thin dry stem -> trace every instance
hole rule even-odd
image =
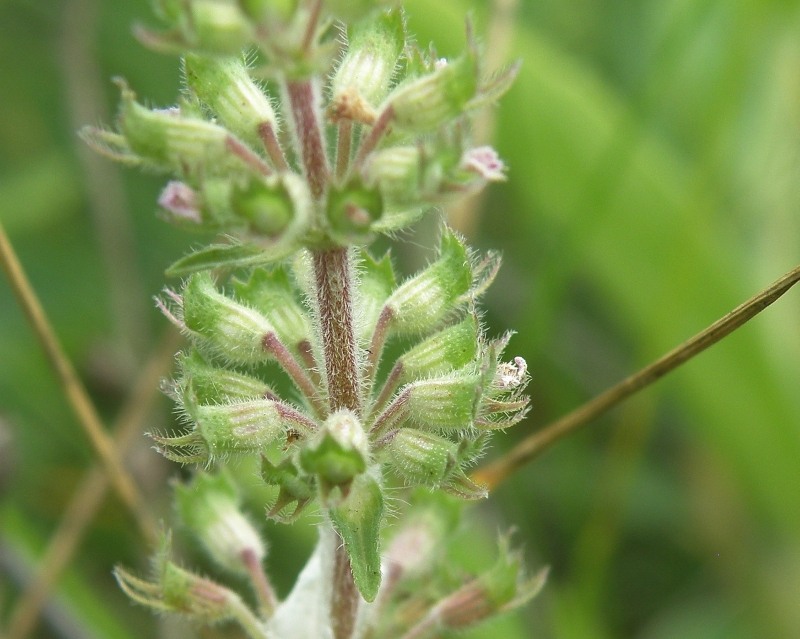
[[[50,592],[77,549],[91,521],[99,509],[109,489],[108,477],[101,465],[95,465],[85,475],[66,508],[60,524],[52,536],[42,557],[39,562],[40,570],[17,602],[10,616],[7,639],[26,639],[35,628],[36,621]],[[151,356],[135,384],[134,389],[122,408],[114,426],[115,444],[120,454],[124,454],[131,444],[135,435],[139,434],[158,394],[158,382],[169,369],[181,338],[176,331],[170,330]]]
[[[140,492],[128,470],[123,465],[111,439],[107,433],[88,394],[63,350],[50,324],[38,299],[29,282],[1,224],[0,225],[0,260],[7,275],[12,289],[28,319],[45,353],[50,364],[57,376],[70,406],[98,456],[118,495],[133,515],[142,534],[148,541],[155,541],[157,530],[156,522],[147,508]]]
[[[556,442],[575,432],[637,392],[645,388],[716,343],[743,325],[778,299],[800,280],[800,266],[797,266],[758,294],[737,307],[704,330],[638,372],[630,376],[566,415],[544,427],[525,439],[510,452],[494,462],[476,471],[472,479],[492,490],[519,468],[535,459]]]

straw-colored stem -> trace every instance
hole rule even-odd
[[[133,515],[144,537],[149,541],[155,541],[157,530],[156,522],[148,509],[131,475],[123,465],[111,439],[107,433],[88,394],[63,350],[50,324],[38,299],[30,284],[1,224],[0,225],[0,260],[9,280],[12,289],[28,319],[45,353],[50,364],[57,376],[70,406],[99,458],[117,494]]]
[[[800,280],[800,266],[797,266],[758,294],[746,301],[699,333],[638,372],[625,379],[566,415],[544,427],[525,439],[506,455],[476,471],[473,475],[474,480],[490,489],[494,488],[519,468],[535,459],[555,443],[585,426],[632,395],[645,388],[724,338],[772,304]]]
[[[50,540],[39,562],[40,570],[17,602],[10,616],[7,639],[23,639],[29,636],[34,629],[38,617],[50,591],[72,558],[92,519],[100,508],[109,488],[109,481],[102,467],[96,464],[85,475],[66,508],[60,524]],[[135,435],[142,432],[142,425],[150,412],[158,390],[158,382],[168,370],[180,341],[180,335],[171,329],[153,354],[136,382],[132,393],[125,403],[114,425],[115,443],[121,455],[130,445]]]

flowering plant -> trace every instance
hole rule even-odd
[[[183,614],[200,623],[236,621],[250,637],[298,638],[425,637],[470,625],[526,602],[543,586],[544,573],[524,578],[519,555],[503,539],[496,567],[453,584],[436,559],[436,548],[448,531],[450,506],[440,492],[464,501],[485,498],[488,491],[467,474],[493,432],[515,425],[528,411],[526,363],[522,358],[502,359],[511,334],[492,339],[484,334],[477,304],[501,265],[497,254],[478,255],[443,223],[435,259],[413,276],[398,279],[389,256],[375,256],[368,247],[380,235],[395,236],[444,201],[504,178],[504,165],[492,148],[470,145],[469,115],[499,98],[514,80],[516,65],[492,74],[483,69],[481,48],[468,27],[466,51],[453,60],[442,59],[412,42],[401,7],[361,3],[206,0],[160,0],[156,6],[167,27],[164,31],[138,30],[146,45],[181,56],[185,88],[177,106],[162,110],[145,107],[124,80],[117,80],[123,98],[114,129],[85,128],[82,136],[92,147],[118,161],[172,176],[158,201],[166,219],[185,228],[214,232],[218,239],[173,263],[167,273],[185,278],[180,288],[166,290],[157,306],[189,339],[190,346],[179,355],[179,372],[167,388],[186,425],[181,433],[152,433],[156,448],[167,458],[196,468],[193,479],[175,490],[179,516],[221,570],[250,577],[257,607],[228,587],[177,566],[170,553],[170,535],[166,532],[150,579],[142,579],[119,567],[115,575],[129,597],[156,610]],[[268,547],[242,509],[239,489],[227,466],[242,457],[260,459],[260,481],[275,488],[266,516],[289,523],[309,508],[319,512],[319,543],[288,597],[280,602],[263,569]],[[410,504],[400,521],[388,519],[388,492],[402,486]],[[386,354],[390,341],[402,352],[392,360]]]

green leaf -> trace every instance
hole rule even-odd
[[[235,268],[265,265],[282,259],[291,253],[293,249],[283,246],[279,252],[271,252],[253,244],[239,244],[227,245],[213,244],[198,250],[177,260],[165,270],[165,274],[169,277],[181,277],[199,271],[220,268]]]
[[[336,529],[343,539],[351,564],[351,569],[356,586],[364,599],[369,602],[375,600],[381,581],[380,554],[379,537],[384,505],[381,488],[375,480],[366,475],[360,475],[354,480],[347,498],[330,510],[330,517]]]

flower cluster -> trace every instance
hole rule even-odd
[[[436,256],[417,275],[398,279],[388,255],[377,260],[366,248],[379,234],[395,234],[446,199],[504,178],[504,165],[492,148],[469,146],[468,114],[494,101],[509,87],[517,68],[488,76],[481,66],[480,48],[468,30],[466,52],[450,61],[418,48],[408,37],[403,10],[370,2],[279,2],[275,0],[158,0],[158,12],[168,26],[161,32],[138,28],[140,38],[151,47],[181,54],[185,89],[177,107],[146,108],[122,79],[120,112],[114,129],[86,128],[82,135],[94,148],[116,160],[172,176],[157,202],[168,222],[217,235],[218,240],[175,262],[167,272],[186,279],[157,301],[162,311],[189,338],[190,347],[179,356],[179,372],[168,388],[187,427],[180,433],[152,434],[158,450],[170,460],[198,466],[194,481],[176,491],[181,517],[220,567],[252,576],[263,615],[259,622],[230,591],[161,559],[152,582],[118,571],[121,586],[138,602],[208,622],[233,618],[252,636],[328,637],[313,627],[297,630],[298,606],[318,607],[336,639],[351,639],[380,624],[346,594],[348,578],[364,601],[390,605],[391,593],[408,566],[401,550],[406,528],[385,551],[386,490],[398,484],[473,500],[487,495],[467,474],[493,431],[517,424],[528,410],[526,365],[522,358],[502,359],[510,334],[496,340],[485,337],[476,304],[500,268],[497,254],[474,255],[455,232],[442,225]],[[341,543],[321,543],[289,598],[281,604],[257,569],[267,551],[241,507],[237,491],[224,467],[229,458],[260,458],[261,481],[275,488],[276,499],[267,509],[268,517],[289,523],[314,503]],[[438,627],[459,628],[524,601],[541,583],[521,579],[517,555],[505,553],[500,568],[431,603],[416,637]],[[422,533],[428,548],[435,547],[430,525]],[[291,636],[281,629],[289,618],[295,624]]]

